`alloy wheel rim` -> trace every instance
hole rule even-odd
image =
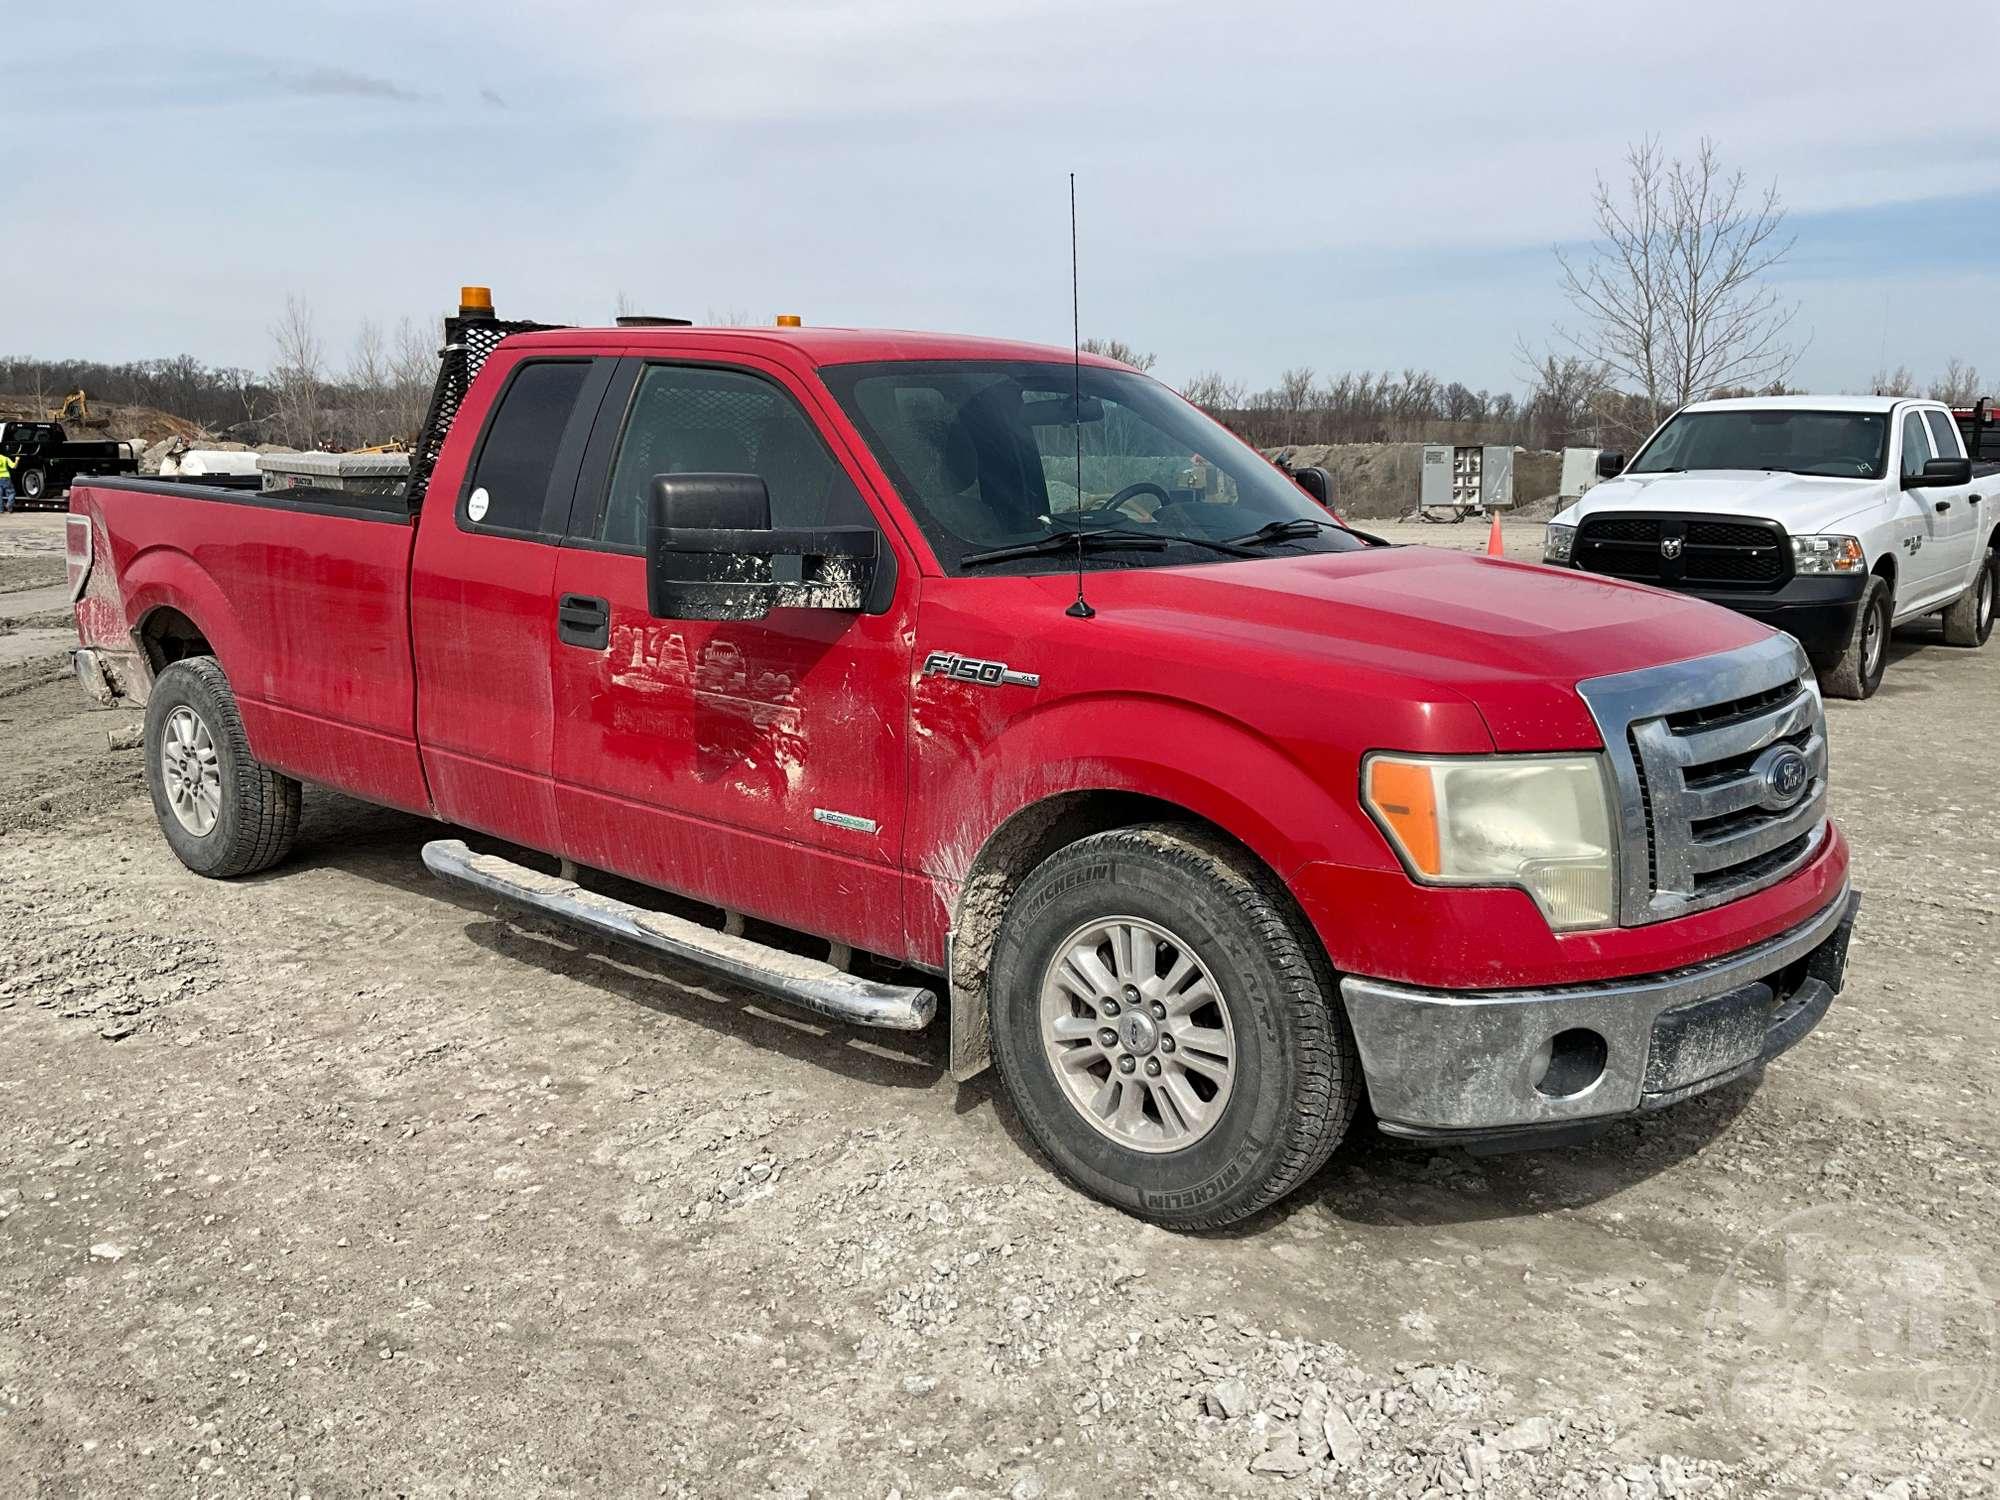
[[[1994,608],[1993,574],[1990,567],[1981,572],[1977,601],[1977,625],[1983,631],[1992,619]]]
[[[1044,1054],[1069,1103],[1095,1131],[1127,1149],[1156,1155],[1187,1149],[1208,1135],[1219,1121],[1232,1094],[1237,1060],[1230,1008],[1212,973],[1188,944],[1167,928],[1138,917],[1114,916],[1083,924],[1062,941],[1045,970],[1039,998]]]
[[[1870,609],[1864,635],[1864,666],[1868,675],[1872,676],[1877,668],[1883,650],[1883,634],[1880,609]]]
[[[205,722],[190,707],[178,706],[169,714],[160,737],[160,777],[171,811],[184,829],[198,837],[206,837],[218,823],[221,807],[219,760],[212,736]]]

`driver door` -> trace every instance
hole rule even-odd
[[[663,473],[753,473],[767,483],[774,527],[873,526],[884,534],[878,567],[895,568],[899,539],[876,519],[843,455],[830,445],[812,415],[811,396],[782,366],[751,357],[677,361],[653,347],[646,360],[629,360],[594,434],[568,542],[557,563],[554,596],[560,612],[554,654],[555,776],[564,849],[578,861],[721,906],[889,955],[904,953],[901,880],[909,655],[917,573],[905,563],[877,613],[782,607],[757,621],[665,620],[649,615],[643,534],[652,478]]]

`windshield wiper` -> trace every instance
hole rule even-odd
[[[1172,543],[1183,543],[1203,547],[1235,557],[1255,557],[1255,552],[1232,543],[1174,533],[1150,533],[1125,528],[1059,529],[1031,541],[970,554],[958,560],[960,568],[973,567],[1020,558],[1056,554],[1081,546],[1085,550],[1163,550]]]
[[[1227,539],[1231,545],[1255,546],[1316,536],[1322,531],[1336,531],[1351,535],[1373,546],[1393,545],[1384,539],[1337,522],[1320,520],[1309,517],[1293,517],[1270,522],[1252,532]]]
[[[1122,549],[1163,550],[1166,544],[1163,538],[1131,533],[1118,528],[1100,528],[1085,530],[1058,530],[1027,542],[972,553],[960,559],[960,567],[973,567],[1020,558],[1052,554],[1073,549],[1093,550]]]

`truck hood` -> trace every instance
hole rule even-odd
[[[1553,518],[1553,524],[1576,525],[1584,517],[1618,509],[1730,515],[1773,520],[1793,535],[1809,535],[1832,529],[1840,522],[1870,506],[1885,481],[1809,476],[1753,470],[1739,471],[1715,470],[1684,473],[1629,475],[1602,483]]]
[[[1145,631],[1154,649],[1174,651],[1185,669],[1260,673],[1277,688],[1303,677],[1329,689],[1420,702],[1457,697],[1476,707],[1498,749],[1527,751],[1598,747],[1596,727],[1574,689],[1578,680],[1727,651],[1766,637],[1770,630],[1728,610],[1678,595],[1593,575],[1423,546],[1406,546],[1203,567],[1135,570],[1091,575],[1091,599],[1113,606],[1104,614]]]

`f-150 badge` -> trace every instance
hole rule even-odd
[[[1011,670],[1006,663],[968,658],[952,652],[937,651],[927,655],[922,670],[923,675],[945,677],[986,686],[1011,685],[1029,687],[1039,687],[1039,674]]]

